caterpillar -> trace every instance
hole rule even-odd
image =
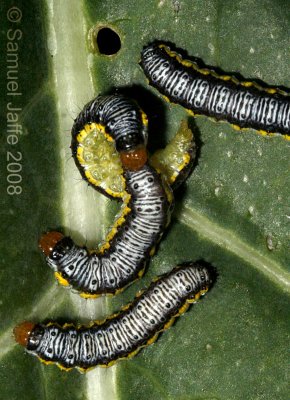
[[[140,64],[150,84],[171,102],[180,104],[195,115],[201,114],[231,123],[236,129],[251,128],[257,130],[262,134],[267,135],[273,133],[279,133],[289,139],[290,129],[290,97],[286,93],[274,88],[259,85],[254,82],[245,81],[239,82],[236,77],[228,75],[220,75],[211,68],[201,68],[194,62],[182,59],[180,55],[173,51],[166,45],[158,41],[145,47],[142,52]]]
[[[205,294],[212,285],[216,276],[214,269],[202,262],[185,263],[175,268],[170,272],[152,282],[145,292],[139,292],[133,302],[122,309],[120,313],[114,315],[103,321],[96,321],[88,327],[81,326],[77,327],[71,324],[59,325],[53,322],[46,324],[36,324],[29,322],[24,322],[14,328],[14,335],[17,342],[26,348],[28,352],[38,357],[47,364],[56,362],[60,368],[68,370],[75,367],[84,372],[93,367],[98,366],[110,367],[118,360],[132,357],[144,347],[155,342],[159,334],[171,326],[176,317],[184,313],[188,308],[189,304],[195,302],[200,296]]]
[[[110,197],[122,199],[123,203],[121,213],[116,220],[103,245],[98,251],[90,251],[85,247],[78,246],[71,238],[55,231],[49,232],[42,236],[39,243],[48,264],[53,270],[60,283],[66,286],[70,286],[81,293],[82,297],[95,297],[105,294],[114,294],[119,292],[130,283],[142,275],[149,257],[153,255],[155,247],[169,222],[173,204],[173,198],[172,191],[169,185],[147,161],[147,119],[136,103],[120,94],[115,95],[99,96],[86,105],[74,122],[72,130],[72,153],[75,161],[83,177],[95,188]],[[117,152],[117,158],[121,160],[120,175],[110,168],[115,165],[105,152],[104,156],[106,161],[102,169],[103,173],[110,171],[107,180],[100,178],[97,166],[101,169],[96,156],[94,146],[100,136],[113,143]],[[194,153],[189,149],[183,155],[183,161],[177,168],[174,180],[186,170],[192,159]],[[112,176],[122,178],[119,185],[110,181]]]

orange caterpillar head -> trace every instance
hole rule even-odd
[[[32,332],[36,325],[34,323],[26,321],[25,321],[20,324],[16,326],[13,330],[14,337],[16,342],[21,345],[25,347],[27,347],[28,343],[28,341]]]
[[[136,171],[143,167],[147,160],[147,152],[146,147],[142,145],[137,148],[133,150],[125,151],[121,151],[120,154],[121,161],[124,168],[128,170],[135,171]]]
[[[42,236],[39,241],[39,246],[42,251],[45,255],[47,257],[48,257],[54,248],[57,243],[64,238],[64,235],[61,233],[56,231],[52,231],[42,235]]]

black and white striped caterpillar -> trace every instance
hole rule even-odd
[[[123,203],[121,213],[115,222],[105,242],[99,251],[88,251],[86,247],[81,247],[75,244],[71,238],[58,232],[48,232],[40,239],[40,246],[46,256],[47,263],[55,272],[57,279],[64,285],[69,285],[81,292],[83,297],[96,297],[102,294],[115,294],[138,277],[142,276],[148,257],[154,253],[154,249],[169,222],[172,209],[173,198],[171,188],[147,162],[147,152],[146,148],[147,138],[147,120],[145,115],[133,101],[119,94],[108,96],[99,96],[86,105],[75,121],[72,130],[72,151],[75,161],[83,176],[92,186],[111,197],[122,197]],[[123,187],[117,189],[107,181],[97,178],[101,168],[100,163],[96,169],[99,148],[93,148],[99,136],[104,137],[106,142],[110,141],[114,143],[122,164],[120,168],[123,173]],[[181,174],[186,168],[192,159],[193,153],[190,149],[183,154],[184,160],[177,168],[176,176]],[[107,161],[104,168],[105,172],[110,169]],[[117,175],[113,169],[110,177]],[[109,159],[109,165],[114,163]],[[109,156],[105,155],[106,161]]]
[[[60,326],[56,323],[40,324],[25,322],[15,328],[14,333],[16,341],[25,347],[29,353],[37,356],[46,363],[57,363],[60,368],[68,370],[75,367],[83,372],[95,366],[111,366],[118,360],[134,356],[139,350],[155,341],[160,333],[170,327],[176,317],[184,313],[187,309],[189,304],[194,302],[208,291],[215,279],[215,272],[212,268],[205,264],[198,262],[196,263],[186,263],[175,268],[170,272],[154,281],[144,292],[140,292],[132,303],[126,306],[117,314],[102,322],[98,321],[87,327],[76,327],[70,324]]]
[[[181,56],[162,43],[156,42],[145,47],[142,51],[140,64],[151,85],[172,102],[180,104],[195,115],[202,114],[216,119],[230,122],[236,129],[250,128],[258,130],[261,134],[280,133],[289,139],[290,131],[290,98],[288,94],[277,89],[259,85],[253,82],[239,82],[235,76],[221,75],[209,68],[201,68],[195,63],[188,60],[183,60]]]

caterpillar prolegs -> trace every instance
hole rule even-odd
[[[86,105],[75,121],[72,130],[72,154],[83,177],[95,188],[110,197],[123,198],[123,208],[100,251],[90,251],[85,247],[81,247],[75,244],[72,239],[57,232],[49,232],[40,239],[40,246],[46,256],[47,263],[55,272],[57,277],[62,284],[71,286],[82,293],[83,297],[96,297],[102,294],[115,293],[123,288],[143,273],[147,261],[169,222],[173,203],[172,191],[169,185],[147,161],[147,120],[145,115],[132,100],[119,94],[108,96],[99,96]],[[182,156],[181,166],[177,163],[174,181],[187,169],[193,157],[193,141],[189,140],[188,145]],[[111,141],[117,152],[115,163],[113,156],[108,160],[107,149],[100,152],[99,136],[105,138],[105,142]],[[102,154],[106,160],[102,166]],[[100,169],[104,175],[100,177]]]
[[[196,115],[202,114],[220,120],[229,121],[236,129],[250,128],[258,130],[261,134],[280,133],[289,139],[290,131],[290,95],[277,89],[259,85],[254,82],[244,81],[240,83],[236,77],[228,75],[221,75],[209,68],[201,68],[195,63],[188,60],[183,60],[181,56],[162,43],[156,42],[145,47],[142,52],[140,64],[151,85],[172,102],[181,105]]]
[[[134,356],[139,350],[155,341],[160,333],[172,325],[176,317],[184,313],[187,309],[189,304],[194,302],[208,291],[215,279],[215,271],[205,263],[198,262],[196,263],[186,263],[175,268],[170,272],[154,281],[144,292],[138,293],[134,301],[125,307],[117,314],[102,322],[97,321],[88,327],[78,327],[68,324],[61,326],[55,323],[43,324],[34,324],[26,321],[15,328],[14,333],[16,341],[25,347],[29,353],[37,356],[46,363],[56,363],[63,369],[77,368],[81,371],[85,371],[95,366],[111,366],[118,360]]]

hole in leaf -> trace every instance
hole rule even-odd
[[[119,36],[115,31],[110,28],[106,27],[99,29],[96,39],[97,44],[100,54],[109,55],[113,55],[117,53],[120,49],[121,47],[121,41]]]

